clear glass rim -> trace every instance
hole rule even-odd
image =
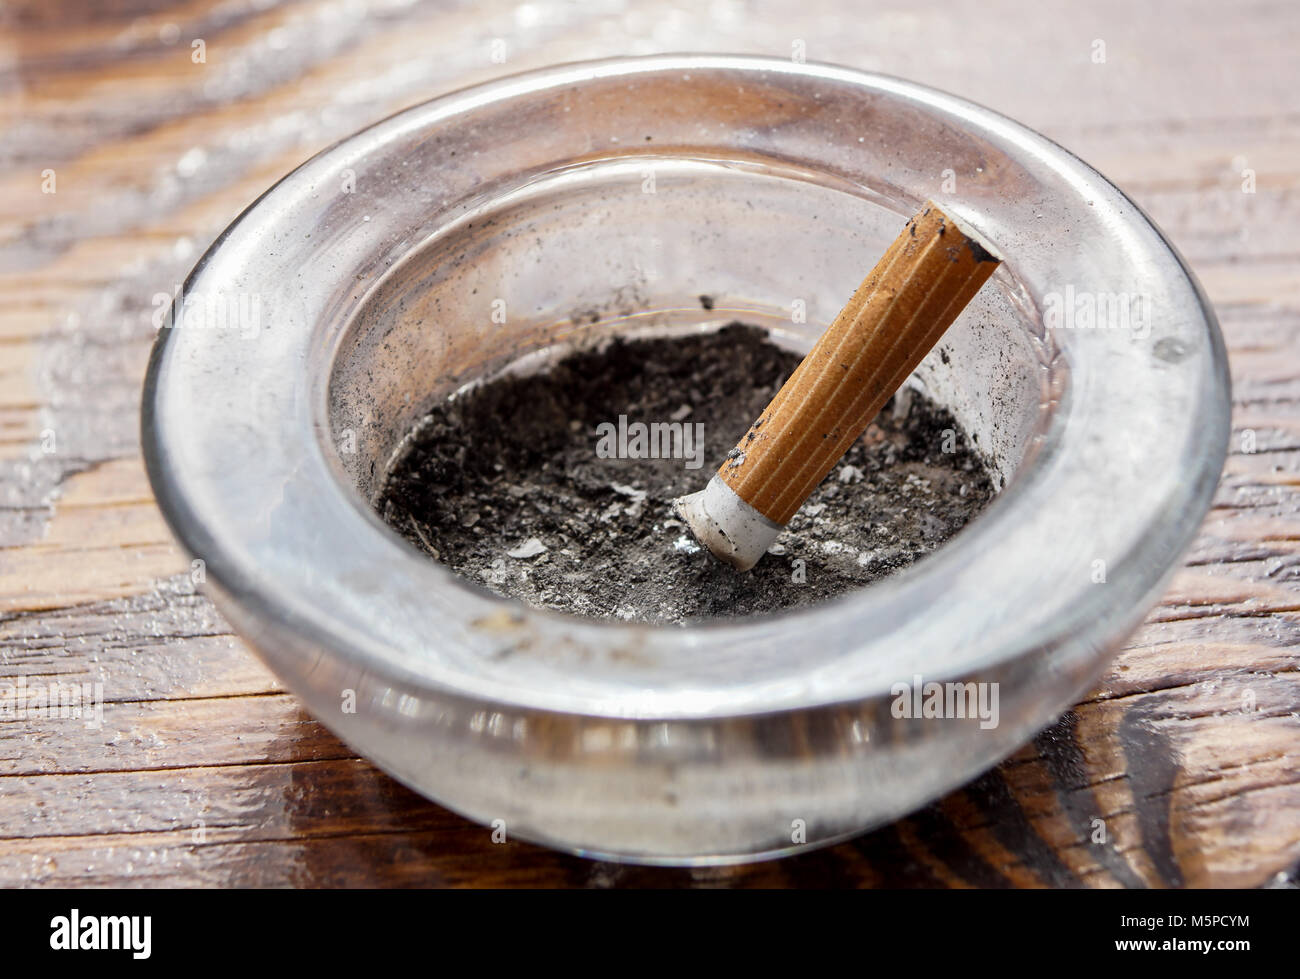
[[[604,717],[699,719],[830,704],[885,695],[910,650],[924,664],[928,650],[962,648],[944,672],[974,673],[1058,648],[1102,654],[1141,616],[1196,531],[1217,481],[1228,439],[1228,383],[1224,348],[1212,310],[1185,264],[1147,217],[1100,175],[1045,138],[989,110],[909,82],[839,67],[744,56],[669,55],[564,65],[502,79],[415,106],[330,148],[288,175],[246,210],[200,261],[185,286],[187,292],[246,290],[286,297],[272,342],[250,350],[186,325],[180,309],[155,346],[146,381],[142,435],[148,472],[168,524],[248,620],[303,635],[320,648],[394,683],[481,702]],[[1099,333],[1062,338],[1075,382],[1069,401],[1044,432],[1045,445],[981,519],[925,562],[857,594],[760,622],[714,623],[683,629],[585,622],[451,586],[452,573],[409,550],[372,515],[360,514],[320,445],[324,389],[316,287],[291,272],[302,257],[293,236],[319,215],[318,188],[404,142],[471,121],[480,110],[576,86],[684,73],[724,73],[776,85],[850,92],[941,119],[979,137],[1058,192],[1049,206],[1070,218],[1081,240],[1063,273],[1052,261],[1055,245],[1026,230],[1023,209],[981,198],[960,215],[997,244],[1037,303],[1059,273],[1072,282],[1101,282],[1160,297],[1148,343]],[[289,509],[251,535],[247,511],[287,489],[315,494],[300,514]],[[800,668],[797,652],[812,636],[835,651],[811,669]],[[505,647],[564,650],[556,658],[497,655]],[[316,279],[347,277],[351,255],[346,255]],[[331,202],[336,210],[382,206],[373,198]],[[1086,573],[1095,560],[1112,570],[1101,588]],[[617,654],[635,651],[637,667],[620,667]]]

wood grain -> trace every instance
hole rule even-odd
[[[1272,3],[1093,4],[985,2],[975,11],[896,0],[870,6],[725,0],[699,11],[677,5],[311,0],[281,3],[22,0],[0,10],[0,680],[102,682],[106,701],[101,729],[68,720],[0,720],[0,884],[683,886],[1261,886],[1295,881],[1300,845],[1300,223],[1299,7]],[[1234,444],[1214,508],[1170,590],[1090,696],[1003,765],[909,818],[834,848],[774,863],[724,869],[656,870],[592,863],[490,835],[385,778],[308,718],[199,595],[153,504],[140,463],[136,408],[157,306],[229,220],[278,177],[319,149],[401,106],[501,74],[561,61],[660,50],[737,50],[839,62],[909,77],[990,105],[1066,144],[1129,192],[1176,241],[1216,304],[1230,351],[1234,383]]]

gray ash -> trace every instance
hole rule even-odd
[[[494,379],[436,407],[421,423],[377,497],[377,508],[387,523],[421,550],[473,581],[529,604],[593,617],[665,624],[766,613],[811,604],[868,584],[909,565],[947,540],[983,508],[995,493],[989,471],[949,413],[914,389],[896,396],[799,511],[769,553],[748,573],[739,573],[702,550],[670,507],[674,498],[701,488],[801,359],[770,342],[760,329],[734,323],[720,331],[683,337],[615,341],[600,349],[573,354],[540,374]],[[688,468],[689,459],[601,457],[624,415],[628,451],[638,452],[635,423],[703,426],[702,467]],[[696,448],[683,441],[679,455]]]

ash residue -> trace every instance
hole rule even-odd
[[[910,564],[958,531],[994,494],[989,474],[947,412],[914,391],[890,403],[801,509],[770,553],[749,573],[738,573],[701,550],[671,509],[671,499],[701,487],[799,362],[755,328],[734,324],[714,334],[614,343],[604,350],[574,354],[543,374],[494,381],[432,411],[387,480],[376,505],[386,521],[413,544],[468,578],[527,603],[589,616],[666,623],[761,613],[813,603],[866,584]],[[681,458],[600,458],[596,452],[602,423],[618,424],[620,414],[629,422],[703,424],[703,467],[689,470]]]

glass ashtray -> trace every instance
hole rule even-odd
[[[280,181],[234,222],[194,268],[155,347],[144,391],[143,443],[157,502],[187,552],[206,563],[207,593],[320,722],[396,778],[451,809],[517,837],[588,855],[645,863],[718,863],[781,855],[840,840],[907,813],[1003,759],[1082,696],[1156,599],[1207,510],[1225,455],[1230,422],[1226,354],[1212,310],[1175,249],[1124,194],[1059,146],[994,112],[908,82],[848,69],[755,57],[678,55],[566,65],[494,81],[411,108],[326,150]],[[605,336],[711,329],[736,319],[766,327],[778,342],[807,351],[916,207],[930,197],[981,232],[1007,261],[910,381],[951,412],[988,458],[1003,489],[984,512],[930,557],[861,591],[787,613],[685,627],[612,624],[532,608],[478,588],[416,551],[380,521],[370,504],[401,441],[435,402],[515,361]]]

